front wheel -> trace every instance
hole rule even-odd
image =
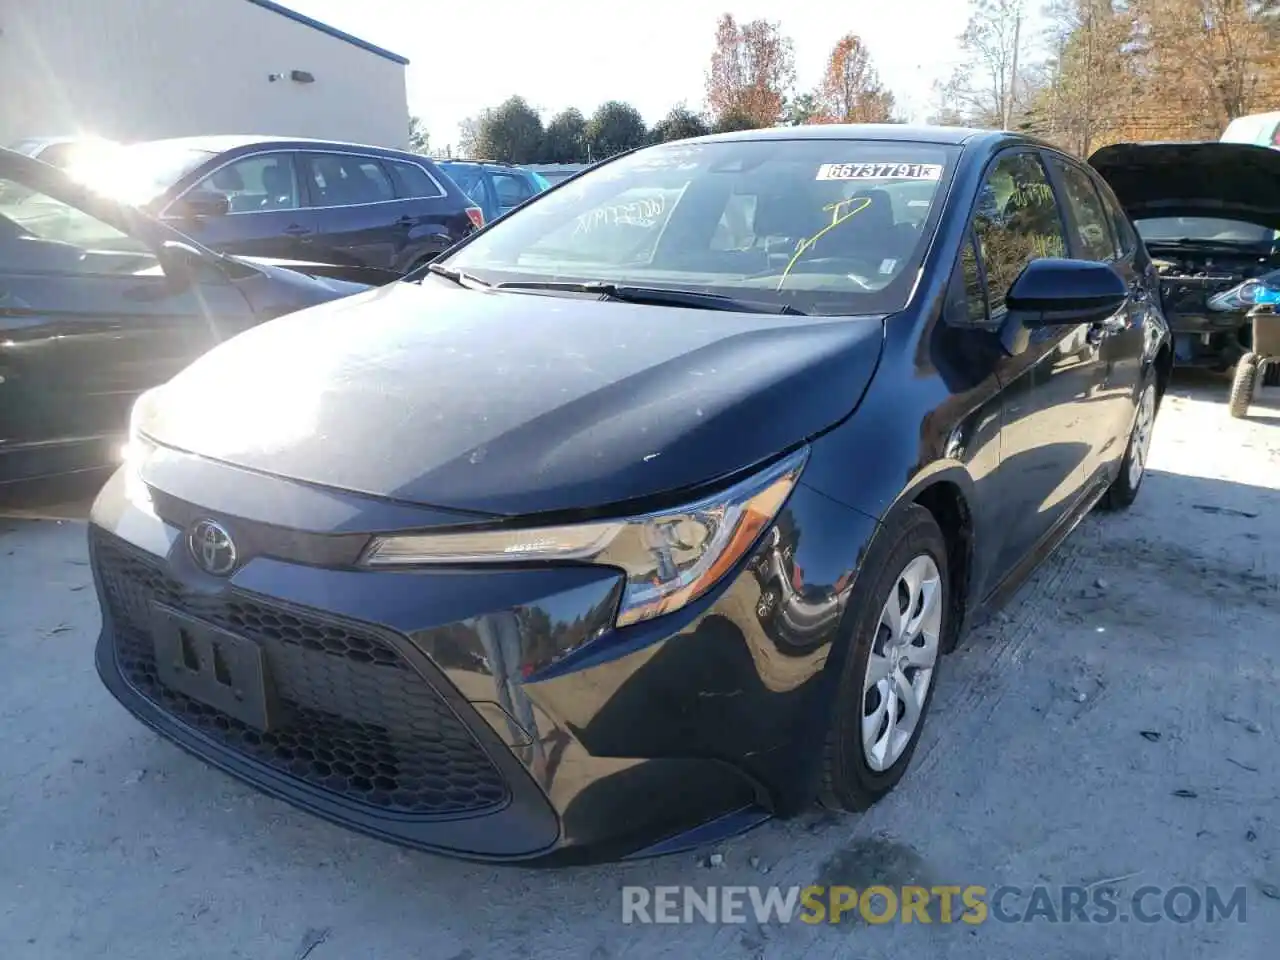
[[[1101,501],[1101,507],[1110,510],[1120,510],[1129,507],[1135,500],[1145,475],[1157,408],[1157,389],[1154,380],[1149,380],[1142,389],[1134,422],[1121,466],[1120,472]]]
[[[930,511],[914,504],[883,528],[864,563],[851,599],[852,641],[842,671],[832,723],[825,746],[820,798],[827,807],[864,810],[893,789],[905,773],[921,733],[933,693],[938,660],[948,635],[950,609],[946,541]]]

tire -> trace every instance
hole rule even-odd
[[[1280,359],[1268,361],[1266,366],[1262,381],[1262,385],[1266,387],[1275,387],[1280,386]]]
[[[1238,419],[1246,416],[1254,394],[1258,368],[1258,359],[1255,354],[1249,353],[1242,357],[1236,367],[1228,402],[1228,411],[1230,416]]]
[[[1158,389],[1155,377],[1151,375],[1143,385],[1134,421],[1119,472],[1099,504],[1104,510],[1115,511],[1126,509],[1135,501],[1146,474],[1146,466],[1159,400]]]
[[[936,684],[937,670],[948,639],[951,614],[946,541],[932,514],[920,505],[910,505],[880,531],[861,567],[849,608],[852,621],[850,647],[843,666],[824,752],[819,801],[830,809],[865,810],[895,787],[908,767],[926,719]],[[891,659],[882,655],[894,632],[886,625],[890,601],[909,613],[914,607],[903,605],[907,597],[912,605],[924,604],[922,612],[901,619],[909,629],[914,623],[919,629],[915,638],[896,647]],[[908,658],[920,665],[890,671],[881,682],[872,685],[868,670],[874,655],[878,669],[888,668],[890,660]],[[896,727],[910,716],[906,701],[896,698],[901,681],[906,681],[918,710],[914,724],[906,735]],[[903,595],[904,578],[919,574],[921,587],[934,580],[934,587]],[[863,741],[863,719],[869,709],[872,716],[867,726],[876,734],[870,748]],[[889,731],[891,708],[894,727]]]

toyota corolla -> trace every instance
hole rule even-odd
[[[731,134],[646,148],[601,165],[495,222],[412,279],[279,319],[223,344],[136,404],[127,461],[97,499],[90,529],[92,563],[103,613],[96,665],[107,687],[135,717],[205,760],[315,814],[402,844],[468,858],[549,862],[662,853],[713,839],[813,804],[860,810],[887,794],[907,771],[945,661],[967,624],[996,607],[1094,506],[1123,509],[1137,496],[1171,356],[1153,269],[1113,193],[1091,168],[1047,145],[1014,134],[902,127],[817,127]]]

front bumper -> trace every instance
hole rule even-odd
[[[808,804],[831,692],[830,660],[843,606],[830,588],[824,603],[811,584],[852,585],[851,560],[874,532],[875,522],[800,487],[784,512],[787,537],[772,536],[710,595],[676,614],[620,631],[611,628],[618,578],[613,571],[588,567],[508,570],[366,571],[337,559],[351,528],[379,526],[378,502],[343,498],[344,527],[317,535],[305,489],[187,457],[183,466],[201,476],[201,507],[168,492],[140,505],[123,470],[100,494],[90,526],[91,561],[103,614],[96,666],[109,691],[139,720],[208,762],[312,813],[399,844],[472,859],[566,862],[679,850],[681,836],[705,840]],[[249,639],[260,647],[286,720],[264,733],[166,687],[157,672],[148,611],[156,603]],[[252,549],[251,557],[227,580],[207,576],[191,560],[183,531],[195,516],[216,518]],[[757,609],[779,562],[762,563],[762,551],[786,549],[789,603],[806,616]],[[247,513],[242,496],[257,483],[273,486],[261,509],[298,522],[289,532]]]

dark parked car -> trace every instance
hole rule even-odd
[[[274,322],[215,350],[136,405],[131,462],[105,487],[94,508],[89,545],[104,618],[96,664],[107,687],[139,719],[208,761],[306,809],[386,839],[465,857],[539,861],[666,852],[803,810],[816,797],[837,808],[865,808],[898,783],[916,746],[942,661],[968,624],[1004,599],[1094,505],[1123,509],[1136,498],[1171,353],[1152,274],[1113,194],[1090,167],[1039,142],[1011,134],[890,126],[817,126],[730,134],[648,148],[605,163],[499,220],[410,282]],[[762,606],[761,589],[789,584]]]
[[[85,149],[100,149],[111,146],[111,142],[93,138],[65,137],[39,137],[20,140],[10,145],[8,149],[58,167],[65,167],[74,162],[78,153]]]
[[[431,260],[484,223],[480,209],[426,157],[401,151],[325,141],[218,136],[142,142],[104,151],[70,167],[73,173],[95,188],[139,206],[213,249],[228,253],[372,266],[404,273]]]
[[[1101,148],[1089,161],[1108,181],[1133,220],[1160,273],[1164,311],[1173,332],[1175,359],[1181,364],[1225,371],[1252,349],[1252,328],[1245,303],[1236,310],[1218,310],[1209,301],[1242,283],[1280,269],[1280,150],[1249,144],[1225,142],[1125,143]],[[1268,372],[1267,384],[1280,383],[1279,365]]]
[[[486,222],[491,222],[550,187],[551,183],[535,171],[513,165],[484,161],[447,161],[439,161],[440,168],[452,179],[482,208]]]
[[[214,253],[140,212],[91,193],[54,166],[0,149],[0,491],[13,483],[118,464],[132,402],[144,391],[164,381],[215,343],[266,319],[363,290],[378,280],[377,271],[298,264],[291,270],[269,262],[249,262]]]

